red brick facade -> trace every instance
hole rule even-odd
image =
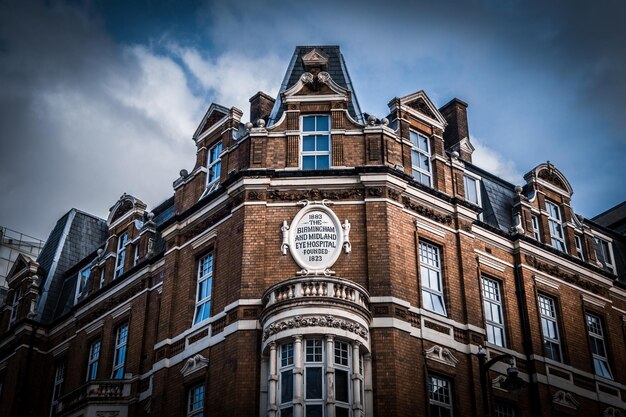
[[[472,166],[467,129],[466,103],[455,102],[439,111],[423,92],[390,101],[390,114],[382,120],[372,116],[362,125],[347,110],[354,92],[339,84],[325,70],[323,59],[313,57],[300,81],[281,92],[282,118],[267,126],[273,101],[262,93],[250,100],[259,121],[241,124],[242,111],[212,105],[196,133],[197,159],[194,169],[175,180],[171,214],[149,213],[144,203],[125,194],[111,210],[108,240],[94,257],[87,293],[68,312],[44,324],[28,314],[35,265],[17,267],[9,281],[11,290],[0,323],[6,332],[0,340],[0,415],[11,416],[188,416],[192,389],[201,387],[204,416],[285,416],[279,396],[281,345],[321,339],[325,354],[334,341],[344,341],[362,364],[350,367],[350,416],[434,416],[436,405],[456,416],[504,415],[506,407],[518,416],[617,416],[626,413],[626,370],[620,362],[626,357],[626,289],[617,279],[616,246],[612,246],[612,262],[599,262],[594,237],[617,243],[624,238],[575,216],[569,204],[572,191],[564,176],[550,164],[541,164],[525,177],[526,185],[517,189]],[[326,202],[341,222],[350,221],[350,252],[343,251],[327,275],[297,275],[301,269],[289,252],[281,253],[283,221],[290,223],[306,202]],[[302,170],[302,115],[330,115],[330,170]],[[472,204],[463,179],[469,174],[509,191],[507,215],[514,228],[506,229],[489,220],[485,194],[480,205]],[[501,387],[509,365],[506,361],[495,364],[487,374],[489,406],[483,404],[477,353],[481,345],[490,357],[509,353],[526,385],[514,392]],[[439,253],[438,272],[445,315],[428,308],[425,270],[420,259],[420,243],[427,243]],[[483,276],[497,284],[504,339],[503,347],[487,341]],[[547,359],[538,296],[553,299],[561,360]],[[213,254],[210,318],[195,324],[200,259]],[[610,378],[597,375],[587,323],[587,313],[600,317]],[[412,131],[428,138],[430,187],[414,178]],[[323,416],[339,416],[339,396],[331,386],[337,375],[330,362],[325,362]],[[565,252],[554,248],[546,199],[559,206]],[[118,330],[128,324],[123,379],[112,379]],[[307,394],[298,397],[298,382],[304,372],[295,363],[293,415],[314,415]],[[219,187],[207,191],[211,148],[221,140]],[[96,380],[86,382],[91,344],[101,340]],[[438,380],[447,381],[448,400],[435,402],[428,384]],[[119,238],[128,235],[123,272],[116,277]],[[18,287],[22,287],[17,319],[10,325],[12,299]],[[65,367],[59,397],[53,399],[56,367]],[[534,239],[532,215],[540,222],[540,241]],[[581,240],[583,259],[579,259],[575,236]],[[459,130],[446,134],[452,124]],[[451,124],[442,113],[454,118]]]

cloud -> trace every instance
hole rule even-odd
[[[472,155],[473,164],[514,184],[519,184],[523,181],[523,177],[517,168],[515,162],[511,159],[505,157],[497,151],[487,146],[482,140],[475,137],[471,137],[471,142],[475,149],[474,153]]]
[[[198,49],[176,45],[170,45],[170,51],[179,57],[190,72],[200,83],[204,89],[208,90],[216,102],[227,107],[235,106],[247,114],[249,107],[249,99],[258,91],[262,91],[274,97],[278,92],[287,63],[283,60],[274,55],[270,55],[254,57],[232,52],[227,52],[216,57],[203,56]]]

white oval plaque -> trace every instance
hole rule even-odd
[[[343,239],[343,231],[340,221],[333,211],[321,204],[309,204],[301,210],[294,218],[289,229],[289,246],[291,254],[297,264],[309,273],[325,273],[336,261],[342,249]]]

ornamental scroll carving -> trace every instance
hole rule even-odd
[[[453,220],[452,216],[440,214],[429,208],[419,204],[415,202],[407,197],[404,197],[403,200],[404,207],[408,209],[414,211],[420,215],[426,217],[443,224],[450,225],[452,224]]]
[[[335,318],[331,315],[324,316],[310,316],[304,317],[300,316],[296,316],[292,319],[277,322],[270,324],[263,334],[263,340],[264,340],[273,335],[290,329],[306,327],[318,327],[339,328],[356,334],[367,340],[368,336],[368,329],[357,323],[347,320]]]
[[[312,189],[310,190],[286,191],[285,192],[273,190],[268,192],[268,198],[272,200],[295,201],[310,200],[314,201],[323,200],[339,200],[353,198],[359,198],[363,197],[363,189],[335,190],[326,190]]]
[[[529,255],[525,255],[526,263],[538,270],[558,278],[565,280],[565,281],[597,294],[601,294],[601,287],[598,285],[584,279],[577,274],[571,274],[563,271],[559,268],[553,265],[539,261],[536,257]]]

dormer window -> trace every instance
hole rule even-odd
[[[412,173],[414,178],[419,182],[427,186],[431,186],[431,173],[430,158],[431,154],[430,150],[429,141],[426,136],[411,130],[410,133],[410,139],[412,146],[411,153]]]
[[[614,266],[613,255],[611,246],[610,242],[600,238],[594,238],[596,245],[596,252],[598,256],[599,261],[600,261],[604,264],[606,268],[614,272]]]
[[[480,200],[480,184],[479,180],[471,176],[465,175],[464,178],[465,200],[469,202],[479,206],[481,205]]]
[[[303,170],[324,170],[330,168],[330,116],[325,115],[302,116],[302,142],[301,144],[302,154],[301,166]]]
[[[117,244],[116,260],[114,278],[121,276],[124,272],[126,249],[125,251],[128,241],[128,233],[126,232],[119,236]]]
[[[222,151],[222,142],[220,141],[214,145],[210,148],[208,153],[207,176],[207,192],[211,192],[215,190],[219,184],[219,181],[221,173],[221,160],[220,155]]]
[[[575,237],[575,241],[577,256],[582,260],[584,260],[583,250],[581,237],[577,235]]]
[[[548,213],[548,220],[551,239],[552,246],[559,251],[566,252],[565,240],[563,230],[561,213],[559,207],[555,204],[546,200],[546,209]]]
[[[91,267],[87,267],[80,271],[78,275],[76,290],[74,304],[76,304],[86,291],[89,278],[91,274]]]
[[[17,287],[14,291],[13,298],[11,306],[11,310],[9,322],[9,328],[16,322],[18,310],[19,309],[20,293],[20,287]]]

